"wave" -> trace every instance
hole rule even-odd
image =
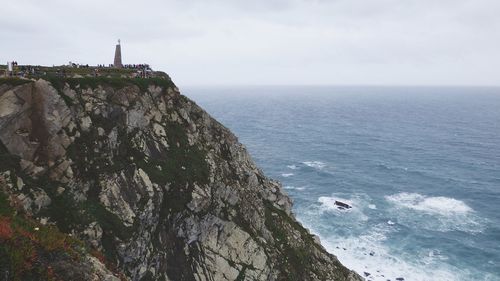
[[[397,219],[397,223],[405,225],[414,228],[422,228],[433,231],[447,232],[450,231],[460,231],[472,233],[477,233],[482,232],[486,225],[486,219],[479,217],[472,208],[462,201],[452,198],[444,197],[440,196],[436,197],[430,197],[415,193],[406,193],[404,192],[385,197],[386,200],[394,206],[397,210],[392,212]]]
[[[289,177],[295,175],[292,173],[284,173],[280,175],[283,177]]]
[[[449,257],[438,249],[426,248],[420,249],[415,257],[398,251],[397,241],[393,238],[398,229],[385,222],[379,223],[372,226],[365,226],[361,232],[348,233],[341,235],[317,230],[325,228],[313,217],[301,219],[305,227],[309,228],[312,233],[318,234],[325,248],[339,259],[342,264],[355,271],[369,281],[375,281],[398,280],[395,278],[404,278],[404,280],[419,281],[439,280],[444,281],[456,281],[477,280],[488,281],[497,279],[486,276],[479,278],[481,272],[472,272],[464,268],[449,264]]]
[[[323,162],[319,161],[306,161],[301,163],[309,167],[317,169],[322,169],[327,165]]]
[[[469,206],[462,201],[451,198],[445,197],[427,197],[417,193],[408,193],[404,192],[393,195],[385,197],[388,201],[398,206],[415,210],[420,211],[436,214],[444,216],[451,216],[459,214],[466,214],[473,211]]]
[[[295,165],[287,165],[287,168],[294,170],[298,169],[299,168]]]
[[[360,235],[338,236],[339,235],[324,236],[320,235],[320,238],[327,251],[337,256],[341,263],[353,270],[370,281],[376,281],[397,280],[397,278],[404,278],[404,280],[419,281],[426,281],[433,280],[448,281],[469,280],[470,272],[462,272],[460,269],[445,263],[447,257],[437,250],[432,249],[425,251],[425,258],[410,261],[407,257],[391,252],[391,244],[388,240],[395,228],[383,223],[366,228]],[[305,224],[313,233],[317,233],[314,226]]]
[[[320,204],[319,209],[315,210],[321,214],[327,212],[341,216],[348,216],[348,221],[366,221],[370,218],[362,211],[367,205],[364,199],[356,195],[348,199],[336,196],[323,196],[318,198],[317,200]],[[341,208],[334,202],[339,201],[348,204],[352,208]]]
[[[397,280],[396,278],[404,278],[404,280],[421,281],[435,280],[450,281],[464,280],[462,275],[457,268],[445,264],[441,262],[443,256],[432,256],[422,261],[411,262],[397,255],[391,253],[389,247],[385,245],[386,237],[386,232],[383,227],[375,227],[368,230],[366,234],[359,237],[353,236],[342,238],[333,237],[321,238],[326,249],[335,255],[342,263],[368,280],[378,281]]]
[[[298,211],[300,221],[314,233],[319,235],[322,243],[329,252],[337,256],[342,263],[370,281],[379,281],[394,280],[401,277],[405,280],[427,281],[431,280],[458,281],[475,280],[471,277],[481,276],[481,272],[472,271],[466,267],[460,267],[454,264],[450,264],[450,258],[445,251],[423,246],[415,246],[415,252],[410,253],[401,251],[405,246],[406,240],[401,238],[400,231],[409,227],[413,229],[424,229],[434,231],[446,231],[455,230],[474,231],[482,227],[474,224],[481,222],[476,216],[474,210],[461,201],[452,198],[428,197],[418,194],[397,194],[385,197],[387,201],[396,203],[387,205],[363,193],[353,194],[338,193],[331,196],[323,196],[318,198],[316,203]],[[457,215],[446,209],[433,208],[433,212],[419,211],[425,206],[435,206],[436,200],[440,203],[455,203],[447,206],[463,207],[457,209]],[[335,204],[337,200],[349,204],[353,208],[346,210],[339,210]],[[474,279],[485,281],[495,280],[488,276]],[[410,208],[405,205],[419,207]],[[412,204],[408,202],[417,202]]]

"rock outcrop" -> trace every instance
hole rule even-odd
[[[33,80],[0,79],[0,171],[3,181],[2,192],[27,216],[47,225],[55,225],[61,231],[85,242],[88,248],[100,251],[128,280],[363,280],[358,275],[342,266],[334,256],[326,252],[317,239],[297,222],[291,211],[292,202],[279,183],[265,177],[251,159],[245,148],[229,130],[212,118],[192,101],[181,95],[170,79],[66,78]]]

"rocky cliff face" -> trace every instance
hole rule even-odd
[[[194,103],[180,94],[170,79],[55,78],[44,80],[0,80],[0,189],[14,211],[40,223],[40,228],[55,226],[62,232],[85,242],[84,251],[101,251],[106,258],[99,260],[86,253],[81,253],[87,264],[81,266],[89,272],[78,276],[90,280],[117,280],[119,275],[108,270],[111,265],[123,274],[122,279],[139,280],[362,280],[359,276],[342,266],[335,257],[325,251],[316,238],[298,223],[291,212],[291,201],[284,193],[279,183],[265,177],[233,134]],[[0,269],[12,268],[12,260],[5,259]],[[55,276],[62,279],[70,273],[55,270]]]

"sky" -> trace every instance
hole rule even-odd
[[[114,50],[117,39],[121,39],[123,63],[149,63],[154,69],[167,72],[178,86],[232,85],[479,85],[500,86],[500,0],[134,0],[43,0],[1,0],[0,27],[0,63],[15,60],[20,64],[59,65],[72,61],[84,64],[108,64],[113,62]]]

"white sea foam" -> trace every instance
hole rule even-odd
[[[301,162],[305,165],[312,168],[318,169],[322,169],[327,165],[323,162],[319,161],[304,161],[306,162]]]
[[[314,233],[331,233],[330,227],[321,219],[322,213],[329,216],[335,216],[346,223],[337,224],[345,235],[337,233],[333,234],[319,235],[322,243],[328,251],[336,255],[343,264],[359,273],[369,281],[378,281],[395,280],[400,277],[408,281],[427,281],[431,280],[458,281],[471,280],[470,277],[478,274],[449,264],[447,255],[436,249],[423,249],[415,256],[399,251],[399,246],[392,244],[398,240],[392,240],[400,229],[399,225],[405,225],[399,221],[415,223],[410,227],[421,227],[422,219],[429,223],[426,227],[435,231],[444,220],[448,220],[448,225],[444,227],[449,229],[451,224],[455,222],[455,217],[450,218],[432,213],[428,213],[406,207],[399,207],[395,210],[388,209],[395,217],[371,226],[367,222],[368,218],[362,211],[372,212],[369,206],[374,203],[371,198],[365,194],[335,194],[331,196],[318,197],[318,205],[302,210],[300,220]],[[338,210],[335,204],[336,200],[347,203],[354,208],[347,210]],[[475,211],[468,211],[465,216],[470,216]],[[381,210],[386,210],[383,203]],[[444,218],[441,221],[435,218]],[[470,220],[465,220],[470,225]],[[361,224],[365,227],[357,227]],[[367,277],[364,272],[369,273]],[[491,280],[485,278],[480,280]]]
[[[443,197],[429,197],[416,193],[400,193],[385,197],[388,202],[392,203],[397,210],[392,213],[398,218],[398,223],[414,228],[422,228],[430,230],[445,232],[450,231],[462,231],[472,233],[482,232],[485,226],[486,220],[478,216],[471,207],[462,201],[453,198]]]
[[[298,169],[299,168],[295,165],[287,165],[287,168],[294,170]]]
[[[385,236],[385,232],[379,232],[375,229],[370,229],[367,235],[358,237],[336,238],[321,238],[327,250],[335,254],[342,263],[365,277],[365,272],[371,274],[365,279],[376,281],[395,280],[401,276],[404,280],[419,281],[438,280],[443,281],[453,281],[462,280],[458,269],[454,268],[443,263],[438,259],[434,259],[430,258],[424,261],[410,262],[400,257],[391,254],[386,246],[384,246]]]
[[[423,263],[428,264],[432,264],[438,261],[445,261],[449,259],[446,255],[442,254],[440,250],[434,249],[429,251],[425,254],[423,256],[421,259]]]
[[[373,210],[378,209],[376,205],[371,203],[371,199],[368,195],[364,194],[353,194],[349,195],[349,198],[345,198],[346,194],[332,194],[332,196],[323,196],[318,198],[318,202],[321,203],[321,208],[324,210],[337,210],[338,206],[334,202],[338,201],[346,203],[352,207],[352,210],[358,209],[361,210],[368,208]]]
[[[461,281],[470,280],[470,277],[476,275],[446,263],[447,256],[439,251],[431,249],[423,252],[418,259],[411,260],[406,256],[391,251],[390,243],[388,240],[392,233],[398,230],[393,227],[384,223],[380,223],[368,228],[362,233],[356,236],[337,236],[339,235],[325,236],[319,235],[322,243],[329,252],[337,256],[342,264],[355,271],[362,276],[368,281],[378,281],[395,280],[400,277],[408,281],[427,281],[431,280],[450,281]],[[304,223],[305,227],[309,228],[312,233],[318,233],[314,226],[317,222],[313,219],[308,221],[313,224]],[[366,277],[365,272],[370,274]],[[491,280],[486,278],[481,280]]]
[[[293,173],[284,173],[280,175],[283,177],[290,177],[294,175]]]
[[[386,245],[388,237],[394,228],[382,223],[369,228],[362,234],[358,236],[340,237],[336,236],[328,237],[320,237],[326,249],[337,256],[340,261],[349,268],[354,270],[359,274],[368,280],[375,281],[395,280],[401,276],[404,280],[419,281],[437,280],[444,281],[452,281],[465,280],[458,269],[443,263],[441,258],[443,255],[437,251],[433,252],[434,256],[428,258],[424,261],[419,260],[412,262],[390,252],[390,248]],[[364,272],[369,273],[367,277]]]
[[[320,203],[319,210],[317,210],[321,213],[328,212],[339,215],[344,216],[348,216],[349,220],[362,221],[366,221],[370,218],[363,212],[363,208],[366,204],[363,198],[356,196],[356,195],[349,199],[343,198],[339,196],[330,196],[325,196],[319,197],[317,201]],[[339,208],[339,206],[335,204],[336,200],[347,204],[352,207],[348,209]]]
[[[386,198],[389,202],[393,203],[398,206],[420,211],[446,216],[450,216],[460,214],[466,214],[474,210],[463,202],[452,198],[444,197],[428,197],[421,195],[417,193],[399,193],[391,196],[386,196]]]
[[[340,201],[345,203],[351,206],[353,206],[353,202],[350,200],[341,198],[331,197],[319,197],[318,200],[319,203],[321,203],[322,208],[326,210],[339,210],[338,205],[335,204],[336,201]],[[349,210],[351,209],[346,209]]]

